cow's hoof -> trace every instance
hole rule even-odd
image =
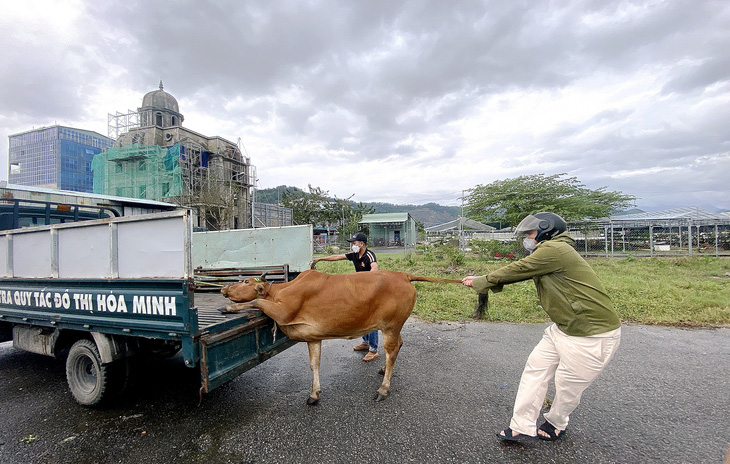
[[[319,399],[318,398],[308,397],[307,401],[307,405],[313,406],[318,404],[319,403]]]
[[[377,402],[381,402],[383,401],[388,397],[380,394],[377,394],[375,398],[376,403]]]
[[[218,309],[216,310],[223,314],[228,314],[229,312],[227,308],[228,307],[220,307],[215,309]]]

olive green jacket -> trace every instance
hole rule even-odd
[[[494,271],[485,276],[477,277],[473,280],[473,288],[480,293],[486,293],[490,289],[495,292],[501,291],[504,284],[513,283],[533,278],[542,307],[564,333],[574,336],[589,336],[603,333],[620,328],[620,320],[602,284],[593,270],[583,258],[572,248],[576,241],[565,231],[551,240],[538,243],[537,247],[533,253],[526,257]]]

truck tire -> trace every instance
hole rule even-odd
[[[102,364],[98,349],[94,342],[90,340],[82,339],[74,343],[69,352],[66,363],[66,373],[68,385],[76,401],[80,404],[86,406],[97,406],[105,400],[109,391],[110,372],[107,365]]]

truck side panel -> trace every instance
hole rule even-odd
[[[191,252],[192,222],[188,211],[180,210],[143,216],[121,217],[19,229],[0,232],[0,321],[5,329],[12,324],[38,327],[177,341],[182,342],[187,365],[195,366],[199,355],[194,337],[198,330],[197,313],[193,306]]]
[[[86,278],[133,279],[164,278],[181,279],[192,278],[192,270],[190,246],[192,227],[188,210],[150,215],[115,218],[19,229],[0,232],[0,277],[39,278]]]
[[[187,280],[163,280],[149,281],[127,280],[50,280],[0,278],[0,321],[46,327],[51,327],[84,331],[95,331],[112,334],[170,339],[180,339],[189,334],[197,325],[197,319],[189,307],[190,296]]]
[[[194,232],[193,237],[193,268],[213,269],[230,268],[259,268],[273,265],[277,266],[288,265],[289,271],[298,273],[309,269],[313,258],[312,237],[312,226],[308,225],[298,226],[276,227],[249,229],[243,229],[209,232]]]

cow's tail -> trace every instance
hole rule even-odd
[[[432,282],[449,283],[461,283],[461,280],[440,278],[425,276],[406,274],[411,282],[416,281]]]

